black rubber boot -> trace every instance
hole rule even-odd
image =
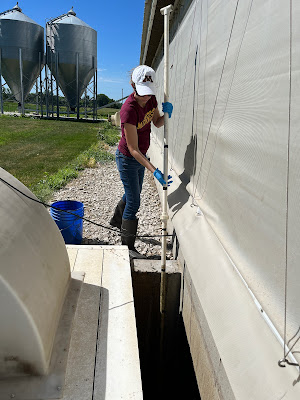
[[[138,220],[130,220],[122,219],[121,234],[121,240],[123,245],[127,245],[129,250],[129,255],[131,259],[137,258],[141,259],[145,259],[146,257],[141,254],[135,249],[134,244],[136,239],[136,235],[138,223]]]
[[[119,229],[121,229],[122,219],[123,214],[126,203],[125,203],[122,198],[117,205],[115,209],[114,214],[110,221],[110,225]]]

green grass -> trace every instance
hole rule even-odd
[[[87,167],[93,167],[98,162],[106,162],[115,158],[107,150],[109,145],[115,144],[119,138],[119,130],[106,123],[93,124],[78,122],[44,120],[16,117],[0,116],[0,165],[23,183],[43,201],[48,200],[53,192],[64,186],[67,182],[76,177],[79,171]]]

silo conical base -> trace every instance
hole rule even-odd
[[[20,73],[19,60],[13,59],[3,59],[2,62],[2,75],[5,81],[10,88],[16,100],[20,103],[22,102],[21,83]],[[32,88],[39,74],[39,67],[36,63],[29,61],[23,60],[22,64],[23,74],[23,99],[25,100],[27,96]],[[30,75],[30,79],[28,78]]]

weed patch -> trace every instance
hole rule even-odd
[[[98,134],[98,139],[103,141],[109,145],[109,146],[113,146],[114,145],[118,142],[120,137],[120,133],[118,129],[110,124],[108,123],[104,123],[100,126]]]

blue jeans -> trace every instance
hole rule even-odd
[[[126,203],[123,215],[123,218],[129,220],[136,220],[136,214],[140,206],[140,195],[142,188],[143,181],[144,177],[145,167],[143,166],[137,161],[132,157],[128,157],[124,155],[117,149],[116,154],[116,162],[118,170],[124,187],[125,193],[123,196],[123,201]]]

